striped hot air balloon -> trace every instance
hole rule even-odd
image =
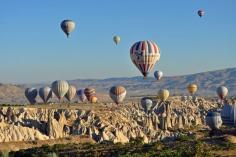
[[[91,97],[95,94],[95,89],[93,88],[87,87],[89,88],[85,88],[84,93],[85,94],[88,101],[91,101]]]
[[[43,87],[39,89],[39,95],[45,104],[46,103],[47,103],[50,98],[52,98],[52,92],[51,88],[47,87]]]
[[[52,89],[53,93],[57,96],[60,101],[65,95],[68,91],[69,87],[69,83],[68,85],[67,81],[61,80],[57,80],[59,81],[54,81],[52,84]]]
[[[25,91],[25,95],[28,100],[30,103],[31,104],[35,104],[36,102],[35,98],[36,98],[38,93],[36,88],[27,88]]]
[[[76,93],[76,87],[75,87],[71,85],[70,84],[68,91],[65,96],[68,101],[70,101],[75,97]]]
[[[149,72],[153,69],[156,62],[159,61],[160,57],[160,52],[159,48],[155,42],[151,41],[140,41],[133,44],[133,45],[130,50],[130,55],[131,59],[134,64],[140,71],[143,75],[145,79],[146,78]]]
[[[121,101],[122,103],[126,95],[126,89],[122,86],[114,86],[110,89],[109,94],[110,96],[113,101],[117,104],[121,103]]]

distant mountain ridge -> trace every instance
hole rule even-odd
[[[123,85],[127,90],[129,96],[140,95],[155,95],[158,91],[160,89],[164,88],[169,90],[172,95],[178,95],[187,94],[186,86],[190,83],[196,83],[199,89],[197,93],[198,95],[207,96],[216,96],[216,88],[221,85],[225,85],[229,90],[229,95],[236,95],[236,68],[227,68],[229,69],[220,70],[205,72],[194,74],[179,76],[163,77],[161,81],[156,81],[153,77],[149,77],[144,80],[141,76],[135,77],[110,78],[106,79],[81,79],[69,80],[69,83],[76,86],[78,89],[85,88],[89,86],[95,88],[98,93],[108,94],[110,88],[115,85]],[[22,92],[24,88],[29,87],[34,87],[39,88],[46,85],[50,86],[51,82],[47,84],[31,84],[17,85],[18,90],[13,90]],[[12,96],[11,89],[7,89],[8,93],[1,94],[5,92],[1,89],[2,88],[7,85],[1,84],[0,88],[0,102],[5,102],[2,100],[6,99],[7,95]],[[22,93],[17,94],[17,92],[14,92],[14,98],[7,98],[8,102],[10,100],[17,101],[17,97],[22,97]],[[26,101],[25,97],[20,99],[24,99],[18,102],[22,102]],[[9,85],[8,88],[12,88]]]
[[[89,86],[94,87],[99,92],[108,92],[111,87],[115,85],[124,85],[130,94],[136,94],[140,93],[145,94],[145,93],[150,94],[155,94],[152,92],[157,92],[159,89],[164,88],[168,89],[171,93],[180,94],[187,94],[186,86],[190,83],[196,83],[199,88],[199,94],[215,95],[215,91],[218,86],[223,85],[227,86],[231,94],[236,94],[236,68],[228,68],[228,69],[212,71],[205,72],[187,75],[163,77],[161,81],[157,81],[151,76],[144,80],[142,76],[130,77],[113,78],[103,79],[81,79],[69,80],[69,83],[74,85],[78,88],[85,88]],[[38,87],[43,85],[39,84]]]

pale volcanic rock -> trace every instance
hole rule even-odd
[[[48,136],[44,135],[37,130],[34,130],[36,129],[21,126],[9,125],[1,123],[0,124],[0,142],[18,141],[25,141],[40,140],[44,140],[48,139]]]
[[[192,126],[202,126],[205,124],[204,117],[209,109],[216,109],[219,105],[215,102],[206,100],[202,98],[189,97],[185,96],[184,99],[180,97],[171,97],[167,102],[154,102],[153,110],[147,114],[144,111],[137,103],[127,103],[118,107],[116,106],[107,105],[100,109],[81,109],[77,107],[73,109],[69,107],[64,109],[41,107],[43,108],[17,107],[4,107],[0,108],[0,142],[9,141],[23,141],[40,140],[61,138],[73,135],[87,135],[98,142],[107,141],[126,143],[133,139],[142,137],[144,143],[172,138],[176,138],[180,135],[176,129],[180,129]]]

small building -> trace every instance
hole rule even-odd
[[[224,105],[221,112],[221,117],[224,125],[236,125],[236,105],[226,104],[224,104]]]

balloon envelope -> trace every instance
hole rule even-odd
[[[145,79],[146,78],[149,72],[152,71],[153,68],[156,62],[159,61],[160,57],[160,51],[156,43],[152,41],[141,41],[134,43],[130,50],[130,56],[133,63],[139,70],[143,75]]]
[[[38,93],[36,88],[27,88],[25,91],[25,95],[28,100],[30,103],[31,104],[35,104],[36,102],[35,98],[36,98]]]
[[[168,99],[169,95],[169,91],[167,89],[163,89],[158,92],[158,96],[162,101],[166,101]]]
[[[153,103],[151,99],[146,97],[145,97],[141,99],[141,105],[145,112],[146,113],[148,113],[151,109],[153,105]]]
[[[96,96],[92,95],[94,96],[91,96],[90,102],[93,103],[97,103],[97,99],[98,100]]]
[[[81,89],[77,91],[77,94],[81,102],[87,101],[85,100],[87,99],[85,94],[84,93],[84,89]]]
[[[85,88],[84,93],[85,94],[88,101],[91,101],[91,97],[95,94],[95,89],[88,87],[89,88]]]
[[[57,96],[60,101],[65,95],[68,91],[69,87],[69,83],[68,85],[67,81],[61,80],[57,80],[59,81],[54,81],[52,84],[52,89],[53,93]]]
[[[154,73],[154,77],[158,80],[160,80],[163,76],[163,72],[161,71],[155,71]]]
[[[216,112],[211,112],[212,111],[208,112],[208,113],[205,119],[206,120],[206,124],[212,129],[219,129],[221,127],[222,123],[222,121],[220,113]]]
[[[61,23],[61,28],[63,31],[67,36],[68,37],[71,32],[75,29],[75,22],[71,20],[63,20]]]
[[[126,95],[126,89],[122,86],[115,86],[111,87],[111,88],[109,92],[109,94],[112,100],[117,104],[121,103],[121,101],[122,103]]]
[[[194,95],[197,90],[198,89],[196,84],[189,84],[187,88],[188,92],[193,95],[193,93]]]
[[[198,10],[198,14],[200,17],[204,16],[205,12],[202,10]]]
[[[220,99],[222,100],[226,97],[228,93],[228,90],[225,86],[221,86],[217,88],[217,93]]]
[[[68,101],[70,101],[75,97],[76,93],[76,87],[75,87],[71,85],[70,85],[68,90],[65,96]]]
[[[51,88],[47,87],[43,87],[39,89],[39,95],[45,104],[46,103],[47,103],[50,98],[52,98],[52,92]]]
[[[121,40],[119,36],[114,36],[113,39],[116,45],[121,41],[119,40]]]

